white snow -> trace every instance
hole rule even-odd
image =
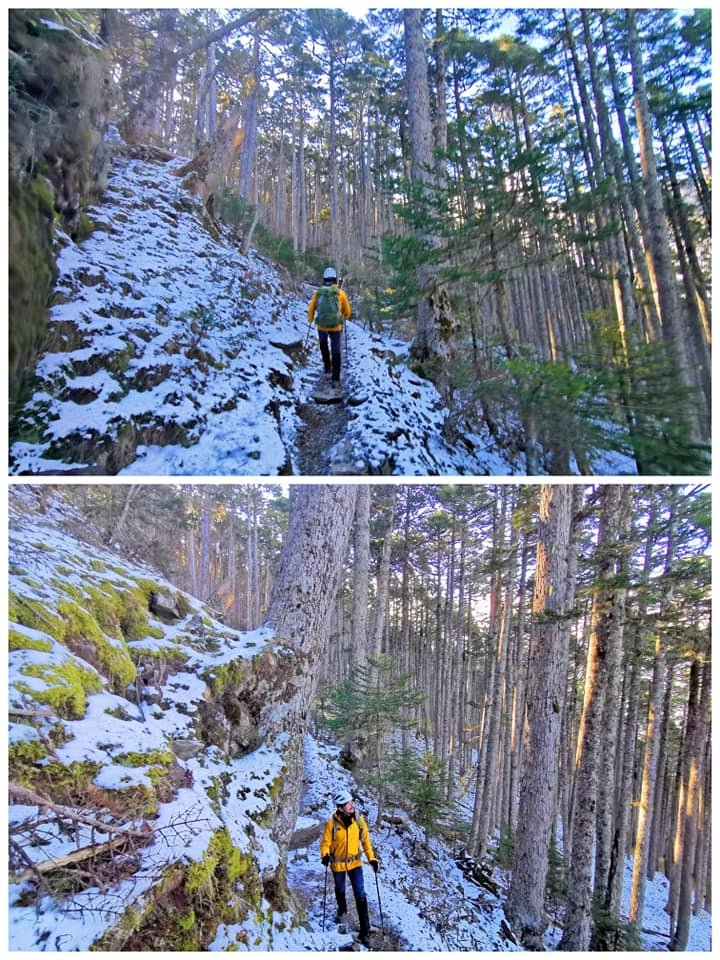
[[[160,803],[155,815],[138,819],[153,828],[152,842],[140,850],[137,870],[103,889],[91,887],[64,899],[41,895],[37,902],[25,903],[29,882],[9,883],[8,940],[11,951],[88,951],[130,905],[140,910],[154,881],[169,864],[201,861],[216,830],[225,827],[237,849],[252,855],[261,872],[277,868],[281,854],[262,821],[283,770],[282,741],[234,759],[217,746],[206,746],[182,764],[186,779],[169,801]],[[152,751],[167,751],[173,740],[195,737],[194,717],[208,694],[206,681],[221,665],[252,657],[274,638],[271,630],[234,631],[212,620],[195,600],[187,598],[197,613],[203,612],[203,639],[192,630],[193,614],[171,626],[152,619],[152,627],[164,630],[160,648],[171,647],[186,654],[185,668],[167,677],[159,697],[151,687],[141,690],[138,704],[134,692],[91,694],[83,718],[62,721],[64,741],[55,747],[53,762],[97,762],[96,786],[112,792],[133,789],[149,783]],[[502,900],[467,880],[454,860],[452,848],[432,839],[429,859],[419,855],[423,837],[412,823],[401,829],[384,821],[377,826],[377,805],[365,794],[362,806],[381,867],[378,877],[366,866],[365,879],[376,943],[400,950],[438,952],[505,952],[519,949],[504,936]],[[120,590],[150,576],[161,584],[163,579],[139,564],[121,563],[112,553],[80,542],[56,527],[52,498],[42,519],[32,509],[33,489],[16,486],[11,495],[9,540],[12,588],[19,597],[42,600],[49,614],[72,588],[108,580]],[[325,930],[323,924],[324,873],[317,839],[289,851],[286,862],[288,886],[298,904],[297,911],[275,914],[267,901],[242,924],[219,926],[210,945],[210,950],[301,951],[336,951],[349,940],[328,922],[332,914],[332,885],[328,883]],[[295,829],[321,828],[333,811],[332,799],[339,788],[355,789],[351,775],[339,764],[339,748],[306,734],[303,791]],[[23,830],[25,852],[35,863],[103,839],[102,830],[79,824],[73,836],[49,823],[32,804],[22,803],[7,808],[14,837]],[[10,710],[34,707],[33,692],[42,689],[43,677],[27,677],[27,666],[73,658],[92,672],[91,666],[38,629],[10,626],[33,641],[44,640],[51,650],[11,650],[9,662]],[[666,877],[658,875],[648,883],[643,928],[668,934]],[[36,743],[50,734],[56,718],[39,715],[31,722],[17,712],[10,727],[9,744]],[[711,916],[703,912],[691,919],[689,950],[711,950]],[[646,950],[667,950],[667,938],[646,933],[642,936]],[[556,944],[559,931],[550,927],[546,938],[549,950]],[[625,866],[626,904],[631,872],[630,861]],[[506,878],[498,869],[493,874],[501,889]]]
[[[97,229],[79,245],[58,232],[58,275],[51,312],[54,346],[37,364],[35,392],[23,410],[21,438],[11,445],[12,474],[91,472],[144,476],[391,474],[409,476],[471,476],[524,474],[523,454],[509,454],[507,439],[458,424],[458,439],[444,438],[448,412],[433,385],[413,374],[406,365],[408,344],[365,329],[358,316],[347,325],[345,379],[350,401],[327,414],[334,427],[319,450],[308,439],[307,413],[320,364],[314,333],[307,353],[302,346],[308,332],[307,305],[312,288],[296,293],[274,267],[254,252],[244,257],[226,230],[216,241],[203,223],[201,201],[188,197],[175,173],[182,162],[152,163],[117,155],[101,202],[87,211]],[[633,473],[634,465],[626,458],[597,452],[596,472]],[[109,451],[119,449],[119,463],[106,462]]]

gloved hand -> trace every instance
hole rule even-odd
[[[327,867],[330,863],[331,862],[331,858],[330,854],[325,854],[322,858],[322,862],[323,866]]]
[[[377,859],[370,860],[370,864],[374,871],[377,873],[379,869],[379,863]]]

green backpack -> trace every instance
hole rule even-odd
[[[326,329],[335,327],[342,323],[343,318],[340,312],[339,301],[339,288],[336,286],[323,286],[318,288],[315,316],[315,322],[320,329]]]

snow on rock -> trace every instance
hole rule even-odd
[[[286,287],[276,269],[255,253],[244,256],[228,232],[215,232],[200,201],[187,196],[176,173],[182,161],[149,162],[120,144],[102,201],[87,211],[96,229],[82,244],[59,236],[58,273],[50,319],[51,345],[37,365],[34,392],[18,416],[18,438],[10,447],[12,474],[252,475],[309,474],[490,475],[522,472],[522,465],[491,451],[490,436],[457,433],[451,441],[442,437],[447,414],[433,385],[412,375],[404,362],[407,346],[367,333],[359,323],[348,324],[347,403],[334,410],[326,445],[307,439],[313,428],[311,386],[321,371],[314,334],[306,351],[307,301]]]
[[[282,858],[269,830],[273,805],[284,770],[282,744],[259,743],[243,755],[228,750],[234,736],[230,719],[219,706],[224,680],[273,640],[268,629],[245,633],[223,626],[198,602],[177,591],[150,569],[122,561],[107,551],[77,540],[37,506],[41,494],[34,488],[15,488],[11,494],[9,546],[10,550],[9,766],[12,796],[21,802],[10,805],[12,852],[9,892],[9,936],[12,950],[167,949],[204,949],[203,935],[227,916],[264,928],[258,916],[267,911],[271,931],[273,909],[264,890],[265,878],[274,876]],[[169,624],[152,614],[150,597],[154,590],[178,595],[183,617]],[[42,884],[29,865],[42,869],[51,858],[82,857],[75,868],[45,872]],[[107,858],[101,848],[119,838],[128,845]],[[220,918],[214,918],[214,896],[229,898]],[[43,807],[40,798],[62,805],[56,816]],[[96,858],[85,860],[83,851],[100,844]],[[174,749],[176,745],[190,742],[191,750]]]
[[[269,829],[274,804],[283,804],[283,743],[258,743],[241,754],[231,749],[233,730],[220,705],[224,681],[273,641],[272,630],[236,631],[217,621],[197,600],[180,593],[150,568],[123,560],[101,546],[84,523],[82,542],[75,534],[83,522],[51,488],[13,484],[9,498],[9,776],[13,802],[7,807],[11,848],[8,924],[11,951],[180,950],[334,951],[348,946],[350,937],[330,922],[333,912],[332,881],[328,883],[323,927],[324,872],[318,842],[338,789],[357,790],[350,774],[340,764],[340,749],[306,734],[303,791],[293,839],[285,860]],[[373,796],[364,793],[360,802],[381,867],[379,875],[364,867],[375,949],[390,951],[518,951],[505,926],[502,902],[508,879],[498,868],[492,873],[500,896],[470,882],[454,859],[461,851],[433,838],[427,854],[422,833],[405,814],[397,823],[380,820]],[[643,924],[645,949],[667,950],[667,880],[659,875],[648,884]],[[83,853],[93,845],[101,847],[95,858],[37,877],[28,866]],[[703,912],[691,918],[690,950],[710,951],[710,916]],[[175,594],[183,617],[168,622],[151,612],[152,592]],[[108,858],[101,849],[127,831],[134,835]],[[38,796],[77,812],[77,820],[38,804]],[[554,950],[561,930],[550,927],[546,947]],[[625,903],[632,868],[627,864]]]

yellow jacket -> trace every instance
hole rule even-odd
[[[369,862],[376,859],[369,836],[368,829],[364,819],[360,814],[356,814],[348,828],[336,812],[326,825],[321,843],[321,858],[328,854],[332,856],[331,869],[335,872],[343,872],[351,870],[362,865],[360,847],[361,843]]]
[[[338,291],[338,307],[342,317],[347,320],[351,317],[351,304],[345,292],[341,288]],[[308,323],[314,322],[318,295],[317,289],[313,294],[308,307]],[[335,332],[343,330],[343,324],[341,323],[333,327],[325,328],[328,332]]]

